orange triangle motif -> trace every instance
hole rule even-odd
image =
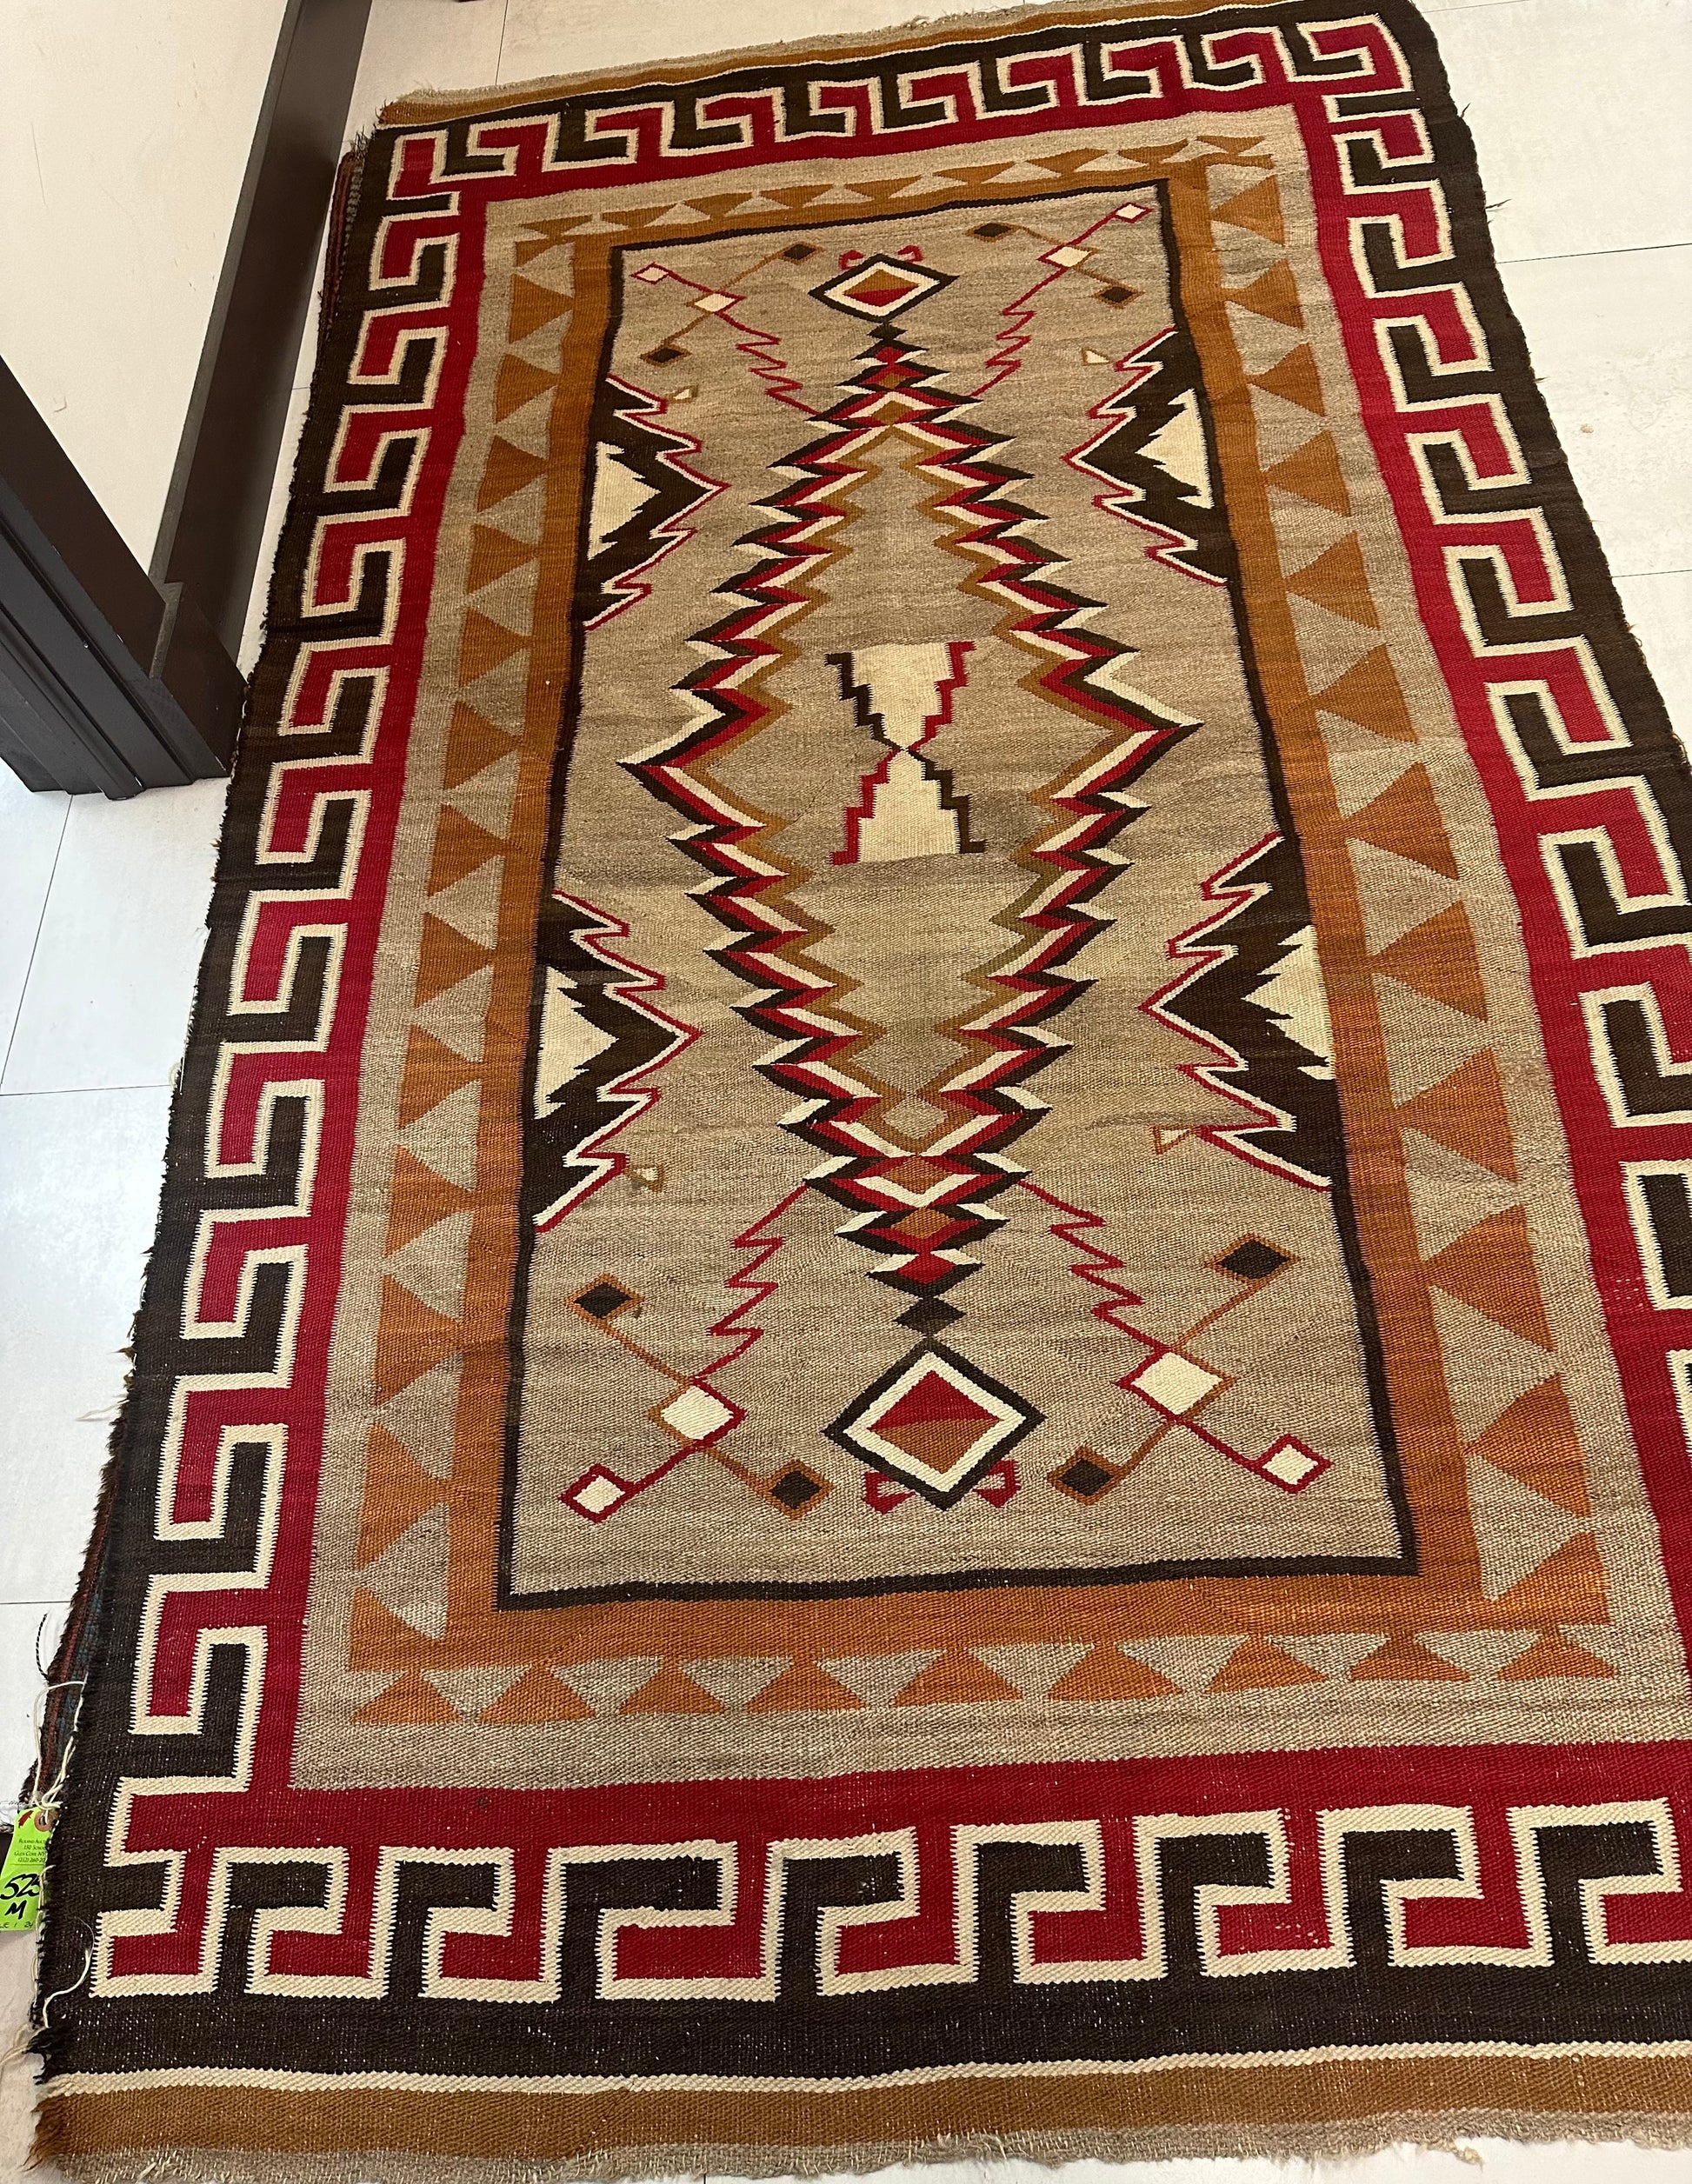
[[[1245,1641],[1211,1681],[1209,1688],[1213,1692],[1254,1688],[1278,1688],[1326,1681],[1322,1673],[1257,1635]]]
[[[397,1668],[408,1658],[415,1659],[420,1642],[419,1634],[369,1591],[360,1588],[354,1592],[350,1614],[347,1665],[355,1672],[377,1671]]]
[[[531,483],[546,467],[544,458],[531,455],[502,436],[496,436],[490,445],[477,495],[476,506],[481,511],[495,506]]]
[[[1229,200],[1213,213],[1214,221],[1248,230],[1280,246],[1286,241],[1278,185],[1271,175]]]
[[[527,265],[556,248],[563,237],[551,235],[527,235],[518,237],[514,249],[514,263],[520,267]]]
[[[385,1690],[378,1690],[368,1706],[359,1706],[353,1721],[379,1721],[391,1728],[429,1721],[458,1721],[458,1710],[450,1699],[444,1699],[426,1675],[418,1675],[415,1668]]]
[[[537,556],[538,546],[526,544],[489,525],[474,524],[465,583],[466,592],[475,592]]]
[[[1558,1678],[1611,1679],[1617,1674],[1613,1665],[1558,1632],[1546,1632],[1522,1655],[1497,1671],[1499,1681],[1521,1681]]]
[[[469,684],[504,663],[515,654],[527,648],[529,636],[512,631],[474,608],[466,614],[460,646],[458,679],[461,684]]]
[[[1153,1668],[1113,1644],[1096,1645],[1054,1686],[1048,1695],[1054,1700],[1116,1701],[1150,1699],[1177,1692],[1181,1687]]]
[[[1351,505],[1334,441],[1328,432],[1320,432],[1296,452],[1263,473],[1266,483],[1341,516],[1349,515]]]
[[[505,847],[502,839],[451,806],[443,809],[437,825],[426,892],[430,895],[443,891],[476,869]]]
[[[1501,1595],[1495,1605],[1509,1613],[1542,1618],[1545,1621],[1602,1622],[1608,1620],[1608,1602],[1603,1569],[1591,1533],[1578,1534]]]
[[[776,202],[791,210],[800,210],[815,199],[827,193],[830,185],[827,183],[812,185],[790,185],[781,188],[764,188],[760,194]]]
[[[376,1559],[400,1538],[422,1515],[447,1495],[447,1485],[422,1468],[402,1443],[378,1422],[372,1428],[366,1453],[360,1527],[354,1566],[361,1568]]]
[[[428,1680],[415,1671],[406,1675],[358,1710],[352,1718],[358,1722],[388,1725],[437,1724],[456,1721],[461,1718],[456,1709]]]
[[[690,1680],[676,1663],[667,1662],[622,1705],[620,1714],[709,1715],[721,1714],[729,1710],[712,1695]]]
[[[431,1034],[413,1024],[410,1029],[400,1094],[397,1126],[403,1130],[481,1074],[478,1067],[467,1062]]]
[[[426,892],[430,895],[443,891],[476,869],[505,847],[502,840],[451,806],[443,808],[436,829]]]
[[[1591,1514],[1582,1449],[1561,1380],[1555,1375],[1518,1397],[1470,1448],[1469,1453],[1501,1469],[1548,1501],[1579,1517]]]
[[[510,339],[514,343],[520,343],[563,315],[574,299],[530,280],[520,274],[514,274],[511,284]]]
[[[543,1668],[531,1667],[500,1697],[483,1710],[477,1718],[489,1725],[526,1724],[593,1718],[593,1710],[573,1690]]]
[[[397,1148],[390,1197],[390,1219],[383,1255],[390,1255],[442,1220],[475,1203],[474,1195],[438,1175],[402,1146]]]
[[[703,212],[709,217],[717,218],[734,211],[740,206],[751,201],[752,193],[723,191],[689,199],[685,202],[693,209]]]
[[[1097,161],[1106,155],[1096,150],[1069,151],[1035,158],[1030,163],[1063,178]]]
[[[586,223],[591,216],[584,214],[581,216],[530,218],[524,221],[523,226],[530,234],[543,236],[554,243],[565,241]]]
[[[1494,1321],[1549,1350],[1555,1347],[1539,1291],[1523,1209],[1516,1206],[1494,1215],[1449,1244],[1424,1265],[1428,1278],[1442,1290],[1462,1300]]]
[[[812,1712],[829,1710],[863,1710],[864,1701],[813,1661],[796,1659],[790,1666],[746,1705],[746,1712]]]
[[[1258,315],[1300,330],[1306,324],[1297,296],[1296,284],[1289,266],[1283,261],[1272,267],[1244,290],[1225,292],[1225,300]]]
[[[906,192],[915,177],[907,176],[879,178],[844,183],[854,195],[871,203],[885,203]]]
[[[513,748],[512,737],[487,721],[476,709],[461,699],[456,703],[451,720],[443,769],[443,787],[450,792],[463,785]]]
[[[1385,646],[1378,646],[1358,661],[1329,689],[1315,696],[1314,704],[1389,740],[1413,742],[1417,739],[1400,685]]]
[[[1326,415],[1318,369],[1309,345],[1300,343],[1268,372],[1252,376],[1249,383],[1318,416]]]
[[[1430,1650],[1413,1635],[1402,1635],[1390,1639],[1365,1657],[1352,1669],[1352,1680],[1467,1681],[1470,1680],[1464,1670]]]
[[[945,1703],[973,1703],[991,1701],[1022,1699],[1023,1694],[969,1652],[957,1651],[943,1654],[900,1692],[895,1703],[901,1706]]]
[[[1456,863],[1442,824],[1426,769],[1416,764],[1346,823],[1346,833],[1386,851],[1423,864],[1454,881],[1457,876]]]
[[[649,207],[630,208],[614,212],[607,210],[601,216],[604,220],[629,233],[640,233],[650,227],[674,209],[669,206],[661,204]]]
[[[390,1276],[383,1282],[376,1379],[377,1401],[386,1402],[462,1347],[464,1332],[457,1322],[441,1315]]]
[[[493,413],[496,423],[504,421],[541,394],[558,385],[560,374],[543,370],[511,352],[503,357],[496,383]],[[520,253],[523,244],[520,242],[517,247]],[[540,247],[553,248],[550,243]]]
[[[1456,903],[1401,936],[1373,961],[1373,969],[1388,974],[1425,995],[1484,1022],[1488,1014],[1487,999],[1470,924],[1462,903]]]
[[[1287,589],[1329,611],[1367,628],[1379,629],[1379,620],[1370,593],[1360,544],[1355,534],[1341,538],[1315,561],[1287,579]]]
[[[491,953],[431,913],[424,915],[416,996],[419,1007],[492,961]]]
[[[1162,166],[1176,154],[1188,149],[1185,139],[1162,143],[1136,146],[1131,150],[1121,150],[1118,156],[1126,163],[1147,170]],[[991,171],[1003,172],[1006,169],[1001,168]]]
[[[1417,1130],[1510,1182],[1517,1179],[1511,1132],[1497,1061],[1490,1049],[1473,1055],[1458,1070],[1423,1092],[1397,1112],[1400,1123]]]

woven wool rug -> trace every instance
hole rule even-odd
[[[1058,2156],[1339,2148],[1460,2132],[1689,2138],[1687,1495],[1692,1179],[1687,778],[1574,493],[1488,251],[1476,170],[1426,29],[1402,0],[1002,17],[390,110],[357,166],[227,837],[116,1474],[61,1677],[87,1680],[47,1890],[44,2149],[77,2177],[434,2178],[817,2170],[988,2147]]]

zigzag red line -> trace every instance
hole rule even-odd
[[[1019,1187],[1068,1218],[1049,1223],[1050,1233],[1074,1248],[1088,1255],[1087,1260],[1071,1264],[1070,1273],[1106,1292],[1108,1302],[1093,1306],[1093,1315],[1116,1331],[1146,1341],[1138,1328],[1118,1319],[1118,1313],[1129,1308],[1140,1308],[1145,1301],[1132,1290],[1109,1278],[1111,1274],[1125,1270],[1122,1261],[1100,1246],[1088,1242],[1084,1232],[1104,1228],[1103,1216],[1067,1202],[1028,1178],[1023,1178]]]
[[[740,1325],[744,1315],[760,1306],[779,1287],[776,1280],[759,1281],[752,1279],[787,1241],[779,1235],[768,1238],[758,1232],[782,1216],[806,1194],[808,1186],[801,1184],[732,1240],[736,1249],[755,1251],[759,1255],[725,1279],[725,1288],[751,1292],[735,1309],[710,1327],[709,1334],[720,1338],[739,1334],[742,1337],[736,1347],[721,1355],[698,1376],[706,1380],[740,1357],[764,1335],[764,1328]]]

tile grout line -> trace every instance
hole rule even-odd
[[[19,989],[17,1005],[7,1038],[4,1057],[0,1060],[0,1089],[3,1088],[4,1075],[8,1069],[25,1007],[49,903],[71,813],[71,799],[67,796],[61,829],[46,882],[41,895],[41,906],[23,980]]]
[[[168,1079],[115,1085],[70,1086],[22,1088],[9,1091],[0,1088],[0,1100],[67,1096],[83,1096],[150,1089],[171,1089],[171,1080]]]
[[[1552,253],[1496,260],[1500,267],[1542,263],[1553,263],[1600,256],[1627,255],[1692,249],[1692,239],[1631,246],[1620,245],[1574,252]]]

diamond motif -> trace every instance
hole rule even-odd
[[[1276,1442],[1267,1453],[1257,1468],[1262,1474],[1289,1492],[1296,1492],[1331,1468],[1328,1460],[1316,1454],[1295,1437],[1288,1435]]]
[[[1014,1447],[1044,1420],[1031,1405],[943,1344],[926,1342],[889,1370],[825,1429],[831,1439],[862,1462],[944,1509],[959,1501]]]
[[[640,1300],[636,1294],[628,1289],[611,1277],[606,1275],[569,1300],[575,1309],[598,1323],[606,1323]]]
[[[770,1496],[791,1514],[797,1515],[828,1490],[826,1482],[803,1467],[796,1465],[781,1473],[769,1488]]]
[[[1289,1255],[1256,1236],[1247,1236],[1211,1263],[1242,1282],[1255,1283],[1262,1282],[1290,1262]]]
[[[1181,1416],[1191,1412],[1208,1396],[1223,1385],[1223,1377],[1174,1350],[1162,1352],[1124,1383],[1168,1415]]]
[[[683,1442],[698,1444],[717,1437],[741,1419],[745,1413],[708,1388],[696,1382],[689,1385],[649,1415]]]
[[[952,277],[886,257],[876,256],[809,292],[817,299],[853,316],[874,323],[883,323],[952,283]]]
[[[925,1296],[896,1316],[900,1323],[920,1334],[932,1335],[963,1317],[963,1313],[936,1297]]]

